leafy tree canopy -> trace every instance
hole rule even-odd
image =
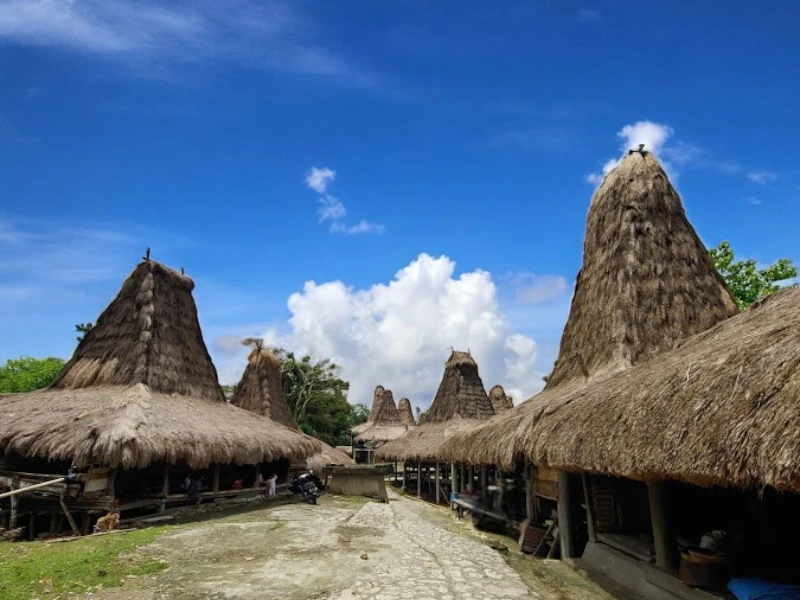
[[[340,378],[340,367],[328,359],[319,360],[307,355],[299,358],[292,352],[278,348],[273,350],[282,363],[281,375],[286,398],[295,420],[303,431],[333,446],[350,444],[349,428],[368,420],[369,409],[362,404],[352,405],[348,402],[346,394],[349,389],[349,383]]]
[[[709,253],[716,269],[720,273],[740,308],[746,308],[758,299],[781,289],[782,284],[798,276],[798,269],[790,259],[780,259],[771,265],[762,269],[758,268],[755,260],[735,260],[734,253],[727,241],[723,241],[715,248],[711,249]]]
[[[21,393],[43,388],[51,384],[57,378],[66,362],[59,358],[51,357],[43,359],[39,359],[28,357],[22,357],[17,359],[9,359],[4,366],[0,366],[0,393]]]

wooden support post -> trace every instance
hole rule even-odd
[[[213,477],[212,492],[219,492],[220,482],[220,476],[221,466],[217,463],[214,468]]]
[[[574,556],[573,532],[573,523],[571,507],[570,481],[569,474],[563,471],[558,471],[558,521],[559,537],[561,553],[562,558],[570,558]]]
[[[56,512],[52,512],[51,515],[49,531],[51,533],[55,533],[57,532],[58,520],[58,516]]]
[[[484,465],[480,467],[481,493],[481,499],[484,503],[488,496],[488,492],[487,487],[488,483],[487,472],[487,467]]]
[[[82,516],[81,531],[81,535],[88,535],[90,531],[90,525],[91,517],[88,511],[84,511]]]
[[[421,497],[422,470],[421,462],[417,462],[417,498]]]
[[[27,536],[29,540],[35,540],[35,515],[32,509],[29,513],[28,526]]]
[[[455,463],[451,461],[450,469],[450,473],[451,493],[457,493],[457,481],[455,467]]]
[[[581,476],[584,495],[584,500],[586,507],[586,512],[588,536],[590,542],[596,542],[596,524],[594,510],[587,475],[583,472]]]
[[[534,523],[536,518],[533,499],[533,467],[529,459],[526,458],[524,469],[525,493],[526,516],[529,522]]]
[[[462,462],[459,469],[459,493],[463,494],[465,491],[465,467]]]
[[[81,535],[80,531],[69,510],[63,499],[63,495],[59,501],[61,508],[65,515],[74,535],[77,536]]]
[[[12,495],[10,499],[10,514],[9,529],[13,530],[13,529],[17,528],[19,495]],[[12,477],[11,488],[12,492],[20,488],[20,479],[18,475]]]
[[[115,485],[118,469],[116,468],[112,468],[109,474],[107,486],[106,493],[109,497],[114,498],[116,497],[115,489]]]
[[[169,494],[169,479],[170,469],[169,464],[165,464],[163,474],[161,496],[162,500],[159,506],[159,513],[166,511],[166,500]]]
[[[401,489],[404,491],[407,491],[407,475],[408,471],[407,466],[407,464],[404,460],[403,465],[403,478],[402,485]]]
[[[668,496],[665,482],[647,482],[651,518],[656,557],[656,565],[666,571],[676,571],[679,563],[672,524],[668,510]]]
[[[503,512],[505,489],[503,474],[502,470],[498,467],[496,467],[496,483],[498,487],[497,505],[496,510],[497,512],[502,514]]]
[[[437,504],[440,504],[440,489],[439,491],[440,485],[440,463],[437,461],[435,465],[435,487],[436,485],[435,494],[435,499]]]
[[[251,487],[254,488],[258,487],[258,483],[260,472],[260,465],[255,465],[255,474],[253,483]]]

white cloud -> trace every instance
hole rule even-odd
[[[622,140],[620,149],[623,154],[632,149],[638,149],[640,144],[644,144],[644,149],[665,159],[671,159],[679,163],[688,160],[695,148],[687,145],[682,145],[667,149],[666,144],[669,139],[675,133],[670,126],[649,121],[639,121],[623,126],[617,133],[617,137]],[[601,173],[591,173],[586,178],[587,182],[594,185],[599,185],[605,176],[619,164],[619,159],[609,159],[604,163]],[[663,165],[671,179],[677,178],[677,172],[668,160],[662,160]]]
[[[415,405],[426,407],[432,399],[440,380],[450,347],[470,350],[479,365],[481,376],[487,389],[498,382],[514,392],[517,399],[527,398],[542,387],[541,374],[534,369],[539,350],[533,340],[513,330],[498,303],[496,286],[490,273],[479,270],[456,275],[455,263],[444,255],[437,258],[423,254],[399,271],[388,284],[378,283],[363,289],[356,289],[340,281],[321,283],[307,282],[301,291],[291,295],[287,304],[291,314],[287,333],[273,327],[263,335],[269,343],[321,357],[331,357],[342,366],[344,378],[351,382],[350,401],[369,403],[374,386],[381,384],[393,390],[396,397],[408,396]],[[242,366],[224,371],[238,377]]]
[[[328,184],[334,180],[336,176],[336,171],[326,167],[322,168],[312,167],[307,173],[305,180],[307,186],[318,193],[323,194],[326,192]]]
[[[295,4],[278,0],[180,3],[162,3],[151,0],[132,2],[125,0],[0,0],[0,40],[28,46],[52,47],[112,61],[130,68],[140,75],[150,77],[172,76],[177,67],[225,62],[243,64],[254,68],[306,75],[359,87],[371,87],[384,84],[383,78],[346,60],[343,56],[317,42],[319,27],[303,15]]]
[[[752,171],[747,174],[747,178],[751,181],[758,184],[763,185],[773,182],[777,179],[777,174],[767,171]]]
[[[332,229],[338,226],[339,220],[345,217],[347,213],[346,209],[341,201],[331,195],[325,194],[318,199],[319,206],[317,210],[319,217],[319,222],[323,223],[327,221],[332,221]]]
[[[319,194],[317,212],[320,223],[330,222],[329,231],[333,233],[352,235],[369,233],[374,234],[382,234],[385,230],[385,225],[373,223],[363,219],[354,225],[348,225],[342,221],[347,215],[347,210],[342,201],[327,192],[328,185],[336,178],[336,171],[326,167],[322,168],[312,167],[306,174],[305,182],[308,187]]]

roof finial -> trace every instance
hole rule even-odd
[[[648,153],[644,150],[645,144],[641,142],[638,146],[638,149],[631,149],[628,151],[628,155],[638,152],[639,153],[643,156],[644,156]]]
[[[150,249],[149,246],[146,250],[146,251],[144,259],[146,261],[150,261]]]
[[[185,275],[185,271],[183,266],[181,266],[181,274],[184,275]]]

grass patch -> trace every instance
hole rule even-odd
[[[16,543],[0,542],[0,597],[4,600],[27,600],[37,597],[57,598],[72,594],[82,593],[95,586],[113,587],[121,585],[128,575],[144,575],[162,570],[167,566],[150,557],[129,554],[135,549],[148,544],[168,528],[155,527],[123,533],[84,538],[75,541],[59,543],[33,542]]]

